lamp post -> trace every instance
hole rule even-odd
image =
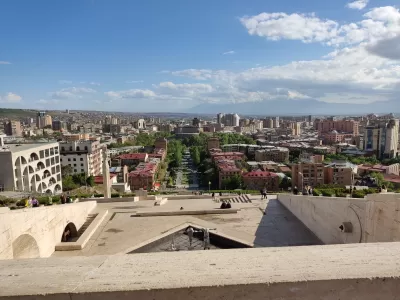
[[[210,192],[211,181],[208,182],[209,186],[209,194]]]

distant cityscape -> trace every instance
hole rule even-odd
[[[173,189],[203,190],[212,189],[242,189],[275,191],[311,187],[317,188],[325,185],[352,186],[358,183],[375,186],[384,182],[394,190],[400,183],[398,153],[399,145],[399,121],[393,114],[338,117],[294,116],[268,116],[256,118],[242,117],[237,114],[218,113],[213,116],[195,116],[160,114],[154,116],[75,111],[29,111],[30,115],[24,116],[25,111],[20,111],[18,117],[3,116],[1,120],[3,135],[0,156],[1,163],[8,167],[0,174],[0,186],[3,191],[25,192],[54,195],[79,188],[80,182],[71,178],[83,173],[92,187],[103,182],[103,153],[109,159],[110,177],[115,191],[119,193],[129,193],[139,189],[158,191]],[[381,174],[377,179],[367,178],[368,174]],[[181,164],[185,157],[185,165]]]

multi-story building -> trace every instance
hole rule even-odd
[[[146,127],[146,121],[143,119],[140,119],[136,120],[133,124],[134,128],[139,129],[145,129]]]
[[[288,162],[289,160],[289,149],[281,147],[272,147],[269,149],[264,149],[255,151],[255,160],[258,161],[265,161],[284,162]]]
[[[264,119],[263,122],[263,127],[266,128],[270,128],[268,129],[274,128],[274,123],[273,119],[269,118],[270,119]]]
[[[4,133],[9,136],[17,136],[17,137],[22,135],[22,132],[21,125],[20,121],[15,121],[11,120],[9,121],[4,123]]]
[[[52,123],[52,129],[55,131],[60,131],[67,130],[67,123],[65,121],[55,120]]]
[[[269,191],[278,191],[279,189],[279,177],[277,174],[266,171],[263,171],[257,170],[255,171],[249,172],[242,175],[244,185],[246,189],[255,190],[260,190],[265,188]]]
[[[388,121],[382,121],[376,124],[372,125],[366,127],[364,134],[364,150],[370,152],[374,152],[378,158],[382,159],[387,158],[393,158],[397,157],[398,152],[399,130],[399,119],[392,119]]]
[[[155,148],[158,149],[162,148],[163,149],[167,150],[168,140],[165,138],[158,138],[155,142]]]
[[[318,131],[318,135],[324,139],[326,134],[328,135],[334,132],[341,135],[335,137],[344,138],[346,135],[355,136],[359,135],[359,122],[352,120],[337,120],[333,118],[329,118],[322,120],[319,119],[315,120],[314,125],[315,129]],[[344,142],[343,140],[338,142]],[[332,139],[332,137],[329,138]]]
[[[211,137],[213,138],[209,138],[207,142],[207,148],[208,150],[212,149],[216,149],[220,148],[220,145],[219,138],[215,137]]]
[[[155,187],[155,179],[158,167],[159,161],[158,159],[153,159],[148,162],[143,162],[138,165],[135,170],[129,173],[129,179],[130,187],[132,191],[137,190],[141,188],[149,190]]]
[[[52,117],[44,112],[38,112],[36,118],[36,127],[40,129],[48,126],[52,126]]]
[[[331,184],[345,186],[349,186],[354,184],[355,173],[357,175],[357,166],[352,164],[348,162],[336,162],[325,166],[324,171],[324,184]]]
[[[321,163],[301,163],[297,164],[292,164],[292,187],[297,186],[300,192],[304,186],[309,186],[316,187],[325,183],[324,176],[324,165]]]
[[[275,128],[279,128],[280,126],[280,122],[279,117],[275,117],[273,120],[273,127]]]
[[[89,176],[96,176],[102,174],[102,152],[107,150],[100,144],[99,140],[81,140],[77,141],[70,141],[60,142],[61,166],[70,166],[73,173],[85,173]]]
[[[52,143],[28,144],[9,144],[0,146],[0,166],[1,164],[0,181],[1,189],[8,191],[16,191],[33,192],[51,194],[57,194],[62,192],[62,182],[59,149],[58,143]]]
[[[131,166],[135,166],[139,164],[140,163],[148,162],[149,158],[149,155],[146,153],[129,153],[127,154],[122,154],[113,159],[116,161],[118,161],[118,165],[121,166],[126,166],[124,165]]]
[[[225,114],[219,113],[217,116],[217,121],[219,124],[223,124],[226,126],[230,126],[234,127],[239,126],[240,122],[240,117],[236,114]]]

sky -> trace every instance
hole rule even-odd
[[[399,0],[338,0],[332,1],[310,0],[201,0],[147,0],[143,1],[121,0],[1,0],[0,5],[0,107],[11,108],[66,109],[138,112],[176,112],[207,104],[247,103],[251,105],[267,101],[281,101],[284,106],[288,100],[314,99],[323,102],[361,104],[400,100],[400,5]]]

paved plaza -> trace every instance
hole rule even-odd
[[[218,235],[220,233],[233,239],[257,247],[273,247],[307,245],[317,245],[321,243],[304,225],[276,200],[276,196],[269,196],[269,200],[260,200],[260,196],[251,196],[251,203],[233,203],[232,208],[240,210],[236,213],[230,214],[167,215],[163,216],[137,217],[135,213],[148,212],[163,212],[208,211],[219,210],[220,204],[209,198],[181,200],[175,200],[172,195],[164,206],[154,206],[154,201],[148,200],[136,202],[112,203],[99,203],[96,209],[98,211],[109,209],[109,214],[93,235],[85,248],[78,251],[56,251],[52,256],[69,256],[82,255],[86,256],[99,255],[122,254],[127,253],[136,246],[147,242],[185,224],[193,224],[201,228],[215,228]]]

